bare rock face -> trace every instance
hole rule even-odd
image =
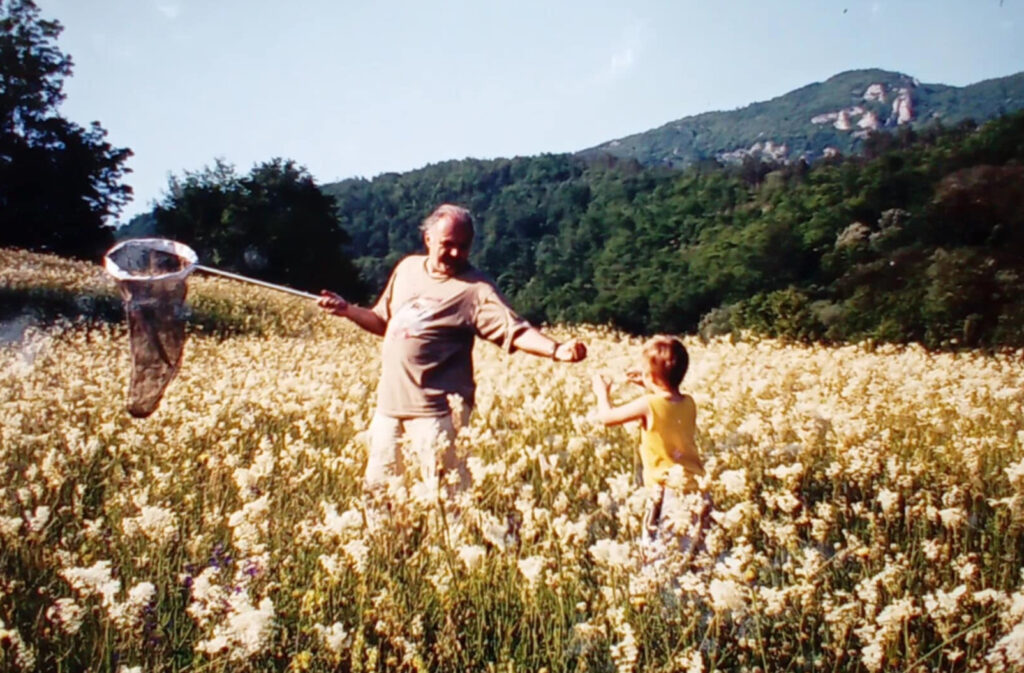
[[[869,132],[885,126],[893,126],[907,124],[915,119],[913,105],[912,91],[915,84],[897,88],[887,88],[883,83],[873,83],[868,86],[860,97],[866,104],[850,106],[837,111],[818,114],[810,120],[813,125],[830,124],[838,130],[851,132],[855,137],[865,137]],[[878,104],[885,104],[891,99],[891,112],[886,116],[883,110],[878,110]]]
[[[877,114],[873,111],[868,111],[864,114],[863,114],[857,124],[860,129],[869,130],[877,130],[880,126],[879,120]]]
[[[911,122],[914,118],[913,106],[910,89],[906,87],[902,87],[893,102],[892,109],[892,117],[897,125],[902,125]]]
[[[873,83],[867,87],[862,97],[864,101],[886,103],[886,90],[884,85],[879,83]]]
[[[822,112],[813,116],[809,121],[815,125],[830,125],[839,131],[849,133],[853,138],[863,139],[879,129],[908,124],[914,121],[913,91],[917,84],[916,80],[903,80],[903,86],[892,86],[877,82],[869,84],[862,92],[852,91],[852,104],[839,110]],[[749,157],[764,160],[787,161],[788,149],[784,144],[777,144],[770,140],[756,143],[748,148],[740,148],[718,153],[715,158],[726,163],[740,163]]]
[[[741,148],[731,151],[718,153],[715,158],[724,163],[741,163],[748,157],[763,161],[786,162],[790,150],[787,145],[769,140],[764,142],[758,141],[748,148]]]

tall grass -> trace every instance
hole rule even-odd
[[[480,345],[476,352],[479,404],[458,445],[471,456],[474,487],[454,504],[438,500],[438,484],[395,482],[384,508],[367,506],[362,497],[363,437],[372,409],[378,369],[378,343],[349,324],[319,314],[306,302],[196,277],[189,288],[193,311],[215,317],[193,323],[182,369],[153,417],[136,421],[123,410],[129,370],[126,328],[118,321],[52,321],[29,327],[0,349],[0,669],[36,671],[420,671],[746,671],[1013,670],[1024,664],[1023,538],[1024,438],[1022,355],[931,354],[917,348],[810,348],[769,341],[687,342],[693,364],[683,386],[696,397],[714,521],[699,549],[639,542],[645,495],[633,485],[634,428],[605,430],[590,423],[589,375],[599,369],[620,377],[638,353],[638,342],[605,329],[561,330],[588,340],[592,354],[582,365],[561,365]],[[95,267],[5,251],[0,289],[114,295]]]

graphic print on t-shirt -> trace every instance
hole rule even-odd
[[[435,314],[440,300],[433,298],[415,297],[401,305],[395,313],[392,319],[396,335],[405,338],[411,338],[421,335],[429,324],[431,319]]]

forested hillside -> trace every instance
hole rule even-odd
[[[934,347],[1024,345],[1024,114],[1017,113],[976,128],[970,123],[918,133],[907,127],[897,135],[874,134],[865,140],[865,156],[834,159],[814,165],[750,161],[729,168],[709,161],[682,172],[645,168],[636,162],[557,155],[489,161],[450,161],[405,174],[386,174],[371,180],[348,180],[322,187],[338,201],[341,225],[353,239],[350,250],[370,287],[379,290],[396,258],[420,248],[417,224],[438,202],[453,201],[469,206],[478,220],[474,262],[491,274],[520,310],[534,321],[580,321],[611,324],[637,332],[719,332],[742,328],[801,339],[919,341]]]

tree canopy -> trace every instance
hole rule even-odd
[[[355,301],[364,297],[364,288],[354,267],[345,254],[348,236],[338,223],[334,198],[322,192],[307,171],[290,160],[276,158],[257,165],[245,176],[237,175],[233,166],[218,159],[213,166],[171,178],[168,191],[155,210],[150,225],[156,234],[176,239],[193,247],[203,263],[272,282],[286,284],[309,291],[332,289]]]
[[[84,128],[60,116],[58,108],[64,99],[63,81],[72,74],[72,59],[57,48],[56,41],[62,29],[59,22],[41,19],[37,6],[30,0],[0,0],[0,244],[86,257],[97,257],[112,241],[112,231],[107,222],[131,199],[131,188],[120,183],[128,169],[123,165],[131,155],[130,150],[114,148],[105,140],[106,132],[97,121]]]

